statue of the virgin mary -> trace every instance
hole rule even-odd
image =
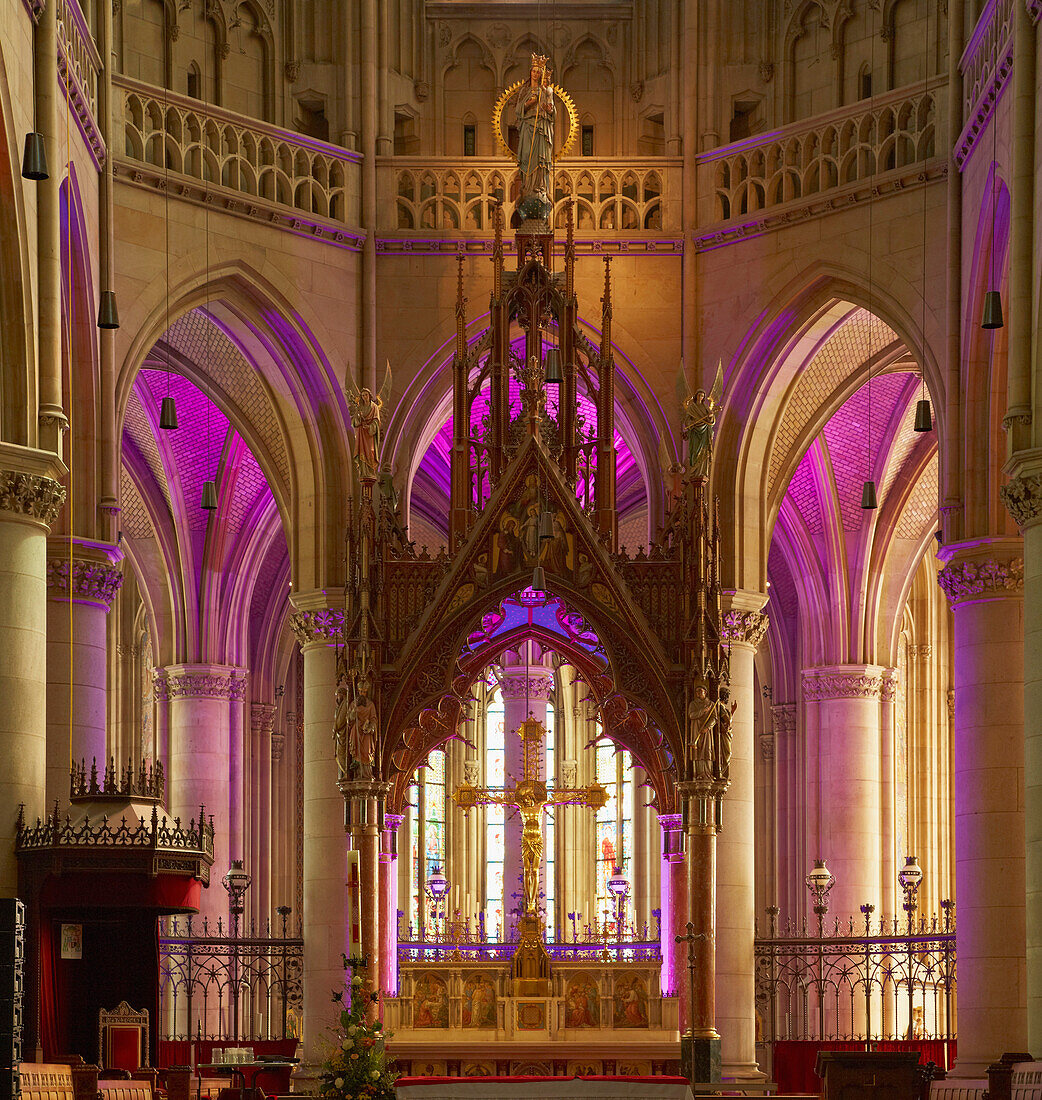
[[[550,198],[555,115],[555,97],[550,78],[552,70],[548,66],[548,57],[532,53],[531,58],[530,79],[518,91],[514,99],[515,117],[519,138],[516,156],[520,179],[520,192],[517,205],[522,217],[546,217],[550,209]]]

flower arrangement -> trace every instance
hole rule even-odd
[[[368,1023],[367,1012],[379,997],[367,975],[368,959],[343,956],[344,967],[349,976],[345,990],[334,991],[332,999],[340,1008],[337,1025],[330,1029],[334,1045],[321,1067],[319,1095],[327,1100],[394,1100],[396,1073],[387,1067],[386,1044],[387,1036],[379,1019]]]

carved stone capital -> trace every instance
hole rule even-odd
[[[883,669],[872,666],[853,665],[849,666],[834,666],[804,670],[802,676],[803,691],[805,700],[814,701],[849,698],[881,699],[883,691]]]
[[[1035,474],[1028,474],[1011,478],[1006,484],[1000,487],[1000,496],[1010,514],[1021,531],[1042,521],[1042,476]]]
[[[529,700],[533,702],[545,702],[551,698],[554,683],[552,674],[547,672],[527,672],[523,669],[506,668],[500,682],[501,693],[504,700]]]
[[[8,512],[20,517],[36,521],[49,527],[57,517],[66,498],[66,489],[59,481],[43,475],[5,469],[0,469],[0,511]]]
[[[1024,586],[1024,563],[1022,557],[1005,557],[1001,559],[991,558],[977,561],[967,560],[951,560],[938,572],[938,582],[953,608],[964,602],[969,602],[982,598],[991,599],[1001,597],[1022,597]]]
[[[273,763],[277,763],[281,762],[283,756],[285,744],[285,734],[273,731],[271,734],[271,758]]]
[[[796,731],[796,703],[785,703],[771,706],[772,724],[774,734],[778,736],[793,736]]]
[[[910,660],[915,660],[926,661],[932,657],[933,649],[931,643],[925,643],[921,644],[912,644],[908,646],[908,655]]]
[[[295,611],[290,617],[290,625],[302,647],[313,644],[334,644],[343,641],[345,612],[342,608],[325,607]]]
[[[77,602],[91,603],[108,609],[123,582],[123,574],[119,567],[108,562],[95,559],[78,557],[74,552],[71,564],[72,581],[70,590],[70,562],[68,557],[49,556],[47,562],[47,579],[48,597],[58,599],[70,599]]]
[[[760,736],[759,740],[762,758],[766,761],[774,760],[775,751],[775,736],[771,733],[765,733]]]
[[[190,698],[225,699],[229,701],[244,701],[246,694],[246,669],[229,666],[205,665],[178,665],[153,669],[153,685],[157,699],[166,700]]]
[[[769,625],[768,615],[761,611],[747,611],[732,609],[723,612],[721,638],[725,644],[747,644],[756,650],[765,635]]]
[[[664,832],[676,832],[683,828],[683,814],[660,814],[658,818],[660,826]]]
[[[274,705],[254,702],[251,706],[251,731],[261,736],[270,736],[273,732],[275,718],[277,709]]]
[[[898,684],[898,675],[896,669],[889,668],[883,670],[880,689],[880,698],[883,703],[892,703],[896,701],[896,697]],[[926,648],[932,650],[931,646],[926,646],[922,648]]]

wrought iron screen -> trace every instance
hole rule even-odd
[[[160,1038],[175,1040],[209,1039],[256,1040],[284,1039],[296,1034],[302,1002],[303,939],[300,934],[287,936],[284,918],[280,936],[272,934],[270,923],[259,933],[252,925],[241,934],[227,932],[220,920],[212,931],[205,920],[197,930],[191,917],[163,921],[160,936]]]
[[[820,920],[817,932],[791,920],[779,930],[777,907],[769,907],[767,936],[756,935],[756,1006],[766,1041],[787,1040],[834,1041],[952,1040],[956,1037],[955,1016],[956,963],[954,903],[941,901],[942,915],[909,921],[883,918],[873,922],[871,906],[862,906],[863,926],[856,929],[854,917],[843,927],[837,917],[831,926]]]

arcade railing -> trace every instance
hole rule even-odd
[[[302,1003],[303,941],[300,926],[292,936],[287,927],[289,908],[280,906],[281,927],[273,930],[269,921],[259,930],[252,922],[240,931],[236,922],[227,928],[221,919],[212,927],[206,919],[168,918],[161,922],[159,942],[160,964],[160,1038],[164,1040],[269,1040],[290,1038],[296,1035]]]
[[[398,938],[398,958],[400,963],[419,961],[500,961],[510,959],[520,943],[515,927],[503,930],[488,930],[483,920],[467,921],[458,917],[438,920],[429,925],[417,928],[403,923],[403,914],[399,911]],[[587,960],[661,962],[659,911],[653,910],[653,926],[628,924],[618,927],[612,922],[606,921],[599,925],[585,924],[573,919],[571,926],[572,938],[566,936],[554,937],[546,942],[547,953],[556,961],[576,961]]]
[[[873,918],[874,906],[862,906],[862,920],[806,922],[790,920],[779,927],[777,906],[768,908],[766,936],[758,925],[755,945],[756,1001],[765,1041],[805,1040],[817,1042],[847,1040],[871,1043],[901,1040],[952,1040],[956,1037],[955,1008],[956,978],[955,909],[953,902],[941,901],[941,913],[932,917]]]

